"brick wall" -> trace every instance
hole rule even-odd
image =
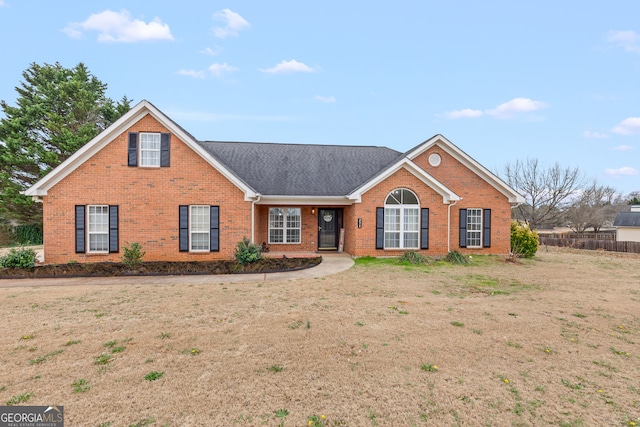
[[[233,258],[234,247],[244,236],[251,237],[251,202],[245,202],[243,192],[236,187],[175,136],[171,134],[171,166],[166,168],[127,167],[127,132],[169,132],[158,122],[148,115],[120,135],[69,175],[53,187],[44,198],[44,242],[47,263],[61,263],[73,260],[84,262],[118,261],[127,242],[139,242],[146,252],[144,260],[201,260]],[[119,228],[120,254],[75,254],[75,225],[74,208],[76,204],[104,204],[119,205]],[[220,205],[220,252],[192,253],[179,252],[178,206],[193,204]]]

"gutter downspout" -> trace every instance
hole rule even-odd
[[[452,206],[456,205],[456,204],[458,200],[454,200],[452,204],[451,201],[448,206],[448,224],[447,231],[448,229],[447,247],[447,251],[450,252],[450,241],[451,231],[450,227],[451,219],[450,215]]]
[[[256,194],[256,199],[252,201],[251,210],[251,243],[255,243],[255,204],[260,201],[261,197],[260,193]]]

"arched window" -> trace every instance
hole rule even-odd
[[[415,249],[419,249],[420,211],[419,202],[417,196],[410,190],[401,188],[393,190],[386,198],[384,208],[384,248]]]

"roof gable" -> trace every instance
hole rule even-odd
[[[402,157],[372,178],[348,195],[350,200],[361,201],[362,195],[392,175],[399,170],[403,168],[411,173],[443,197],[443,203],[447,204],[453,202],[460,200],[460,197],[442,183],[436,179],[406,157]]]
[[[241,180],[230,170],[223,165],[216,159],[210,156],[197,142],[192,136],[149,102],[144,100],[137,104],[110,126],[82,147],[66,160],[51,171],[23,193],[28,196],[45,196],[50,188],[54,186],[116,138],[144,117],[150,115],[188,146],[202,157],[206,161],[245,193],[245,200],[255,196],[253,189]]]
[[[405,153],[408,159],[413,160],[435,145],[439,147],[473,172],[486,182],[508,198],[509,202],[515,204],[525,203],[524,197],[522,196],[497,176],[491,172],[462,150],[443,136],[438,134],[429,139],[410,150]]]

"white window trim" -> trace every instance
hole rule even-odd
[[[268,236],[269,244],[290,244],[290,245],[302,243],[302,209],[299,207],[283,207],[275,206],[269,208],[268,225]],[[287,211],[290,209],[299,209],[300,227],[287,227]],[[271,209],[283,209],[283,227],[272,227],[271,218]],[[272,230],[282,230],[283,234],[283,242],[272,242]],[[299,230],[297,242],[291,242],[287,241],[287,230]]]
[[[211,209],[210,205],[189,205],[189,252],[198,253],[203,253],[210,252],[210,245],[211,247],[210,238],[210,228],[211,226],[210,221]],[[205,231],[200,231],[194,232],[192,228],[193,224],[192,217],[192,210],[194,207],[201,208],[207,208],[207,220],[208,226]],[[193,249],[193,244],[192,237],[194,233],[207,235],[207,249]]]
[[[384,250],[395,250],[420,249],[420,242],[421,222],[419,198],[417,196],[413,191],[405,188],[396,188],[389,193],[385,199],[384,212]],[[418,237],[417,242],[417,246],[413,247],[405,247],[404,242],[405,241],[404,237],[405,233],[416,233],[416,231],[405,231],[405,209],[416,209],[418,217],[417,230]],[[418,202],[418,204],[388,204],[386,203],[390,195],[397,190],[404,190],[413,194]],[[400,213],[400,217],[399,230],[388,230],[387,227],[386,214],[388,209],[399,209]],[[387,239],[387,233],[399,233],[399,247],[389,247],[386,245]]]
[[[105,254],[109,253],[109,205],[87,205],[86,212],[86,249],[87,253],[92,254]],[[92,232],[90,220],[91,216],[91,208],[106,208],[107,226],[106,232]],[[91,250],[91,235],[106,235],[107,239],[107,250]]]
[[[139,157],[139,167],[146,168],[159,168],[161,165],[161,148],[162,140],[161,133],[155,132],[140,132],[139,151],[138,155]],[[143,149],[142,135],[156,135],[158,139],[158,150],[152,149]],[[157,164],[149,165],[143,165],[143,152],[158,152],[157,159]]]
[[[483,238],[483,209],[479,208],[467,208],[467,218],[466,231],[467,235],[466,238],[467,244],[467,248],[482,248]],[[479,221],[478,225],[479,229],[471,229],[471,220],[472,216],[471,214],[472,210],[474,212],[478,212]],[[474,245],[470,244],[472,234],[478,236],[478,245]]]

